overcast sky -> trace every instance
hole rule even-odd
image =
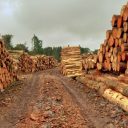
[[[105,31],[111,28],[111,18],[113,14],[119,14],[121,9],[122,5],[126,4],[127,0],[0,0],[0,10],[1,8],[0,14],[1,18],[0,19],[0,34],[10,34],[14,35],[13,40],[13,44],[19,43],[23,43],[27,42],[27,46],[31,46],[31,39],[34,33],[39,37],[39,39],[43,40],[43,47],[50,46],[55,46],[76,45],[80,45],[84,47],[88,47],[92,49],[98,48],[103,41],[105,37]]]

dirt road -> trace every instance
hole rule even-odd
[[[84,85],[72,79],[64,77],[60,74],[58,69],[53,69],[28,75],[25,75],[23,81],[18,85],[8,89],[0,96],[0,128],[58,128],[128,128],[128,114],[124,112],[117,106],[110,103],[101,97],[93,90],[91,90]]]

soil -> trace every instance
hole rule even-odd
[[[90,89],[85,85],[78,82],[74,79],[68,78],[59,73],[59,68],[47,70],[31,74],[23,75],[21,76],[22,80],[15,83],[3,92],[0,95],[0,128],[128,128],[128,113],[124,111],[116,105],[112,104],[105,99],[100,96],[95,90]]]

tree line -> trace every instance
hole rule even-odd
[[[13,35],[9,34],[5,34],[7,35],[2,35],[2,39],[3,39],[5,43],[5,47],[9,50],[24,50],[24,51],[29,53],[31,55],[38,55],[45,54],[43,55],[53,56],[58,60],[60,60],[60,54],[62,47],[47,47],[43,48],[43,41],[39,39],[36,35],[33,36],[31,40],[32,45],[32,49],[30,51],[26,45],[26,43],[22,44],[23,43],[19,43],[14,46],[12,45],[12,41]],[[89,53],[92,52],[97,53],[97,50],[92,51],[88,48],[80,47],[81,53],[81,54],[85,53]]]

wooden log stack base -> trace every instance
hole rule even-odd
[[[2,41],[0,38],[0,91],[2,91],[14,81],[17,80],[17,76],[15,71],[14,70],[13,60],[11,56],[9,54],[4,45],[3,39]]]
[[[60,66],[62,74],[65,75],[69,77],[74,77],[82,75],[82,59],[80,51],[80,47],[66,47],[62,49],[61,54],[61,66]]]
[[[97,68],[98,70],[107,71],[123,73],[125,73],[125,71],[127,68],[128,54],[128,4],[127,4],[122,7],[120,15],[113,15],[111,23],[112,27],[112,30],[107,30],[106,33],[106,38],[102,44],[100,46],[99,51],[98,49],[97,60]]]

